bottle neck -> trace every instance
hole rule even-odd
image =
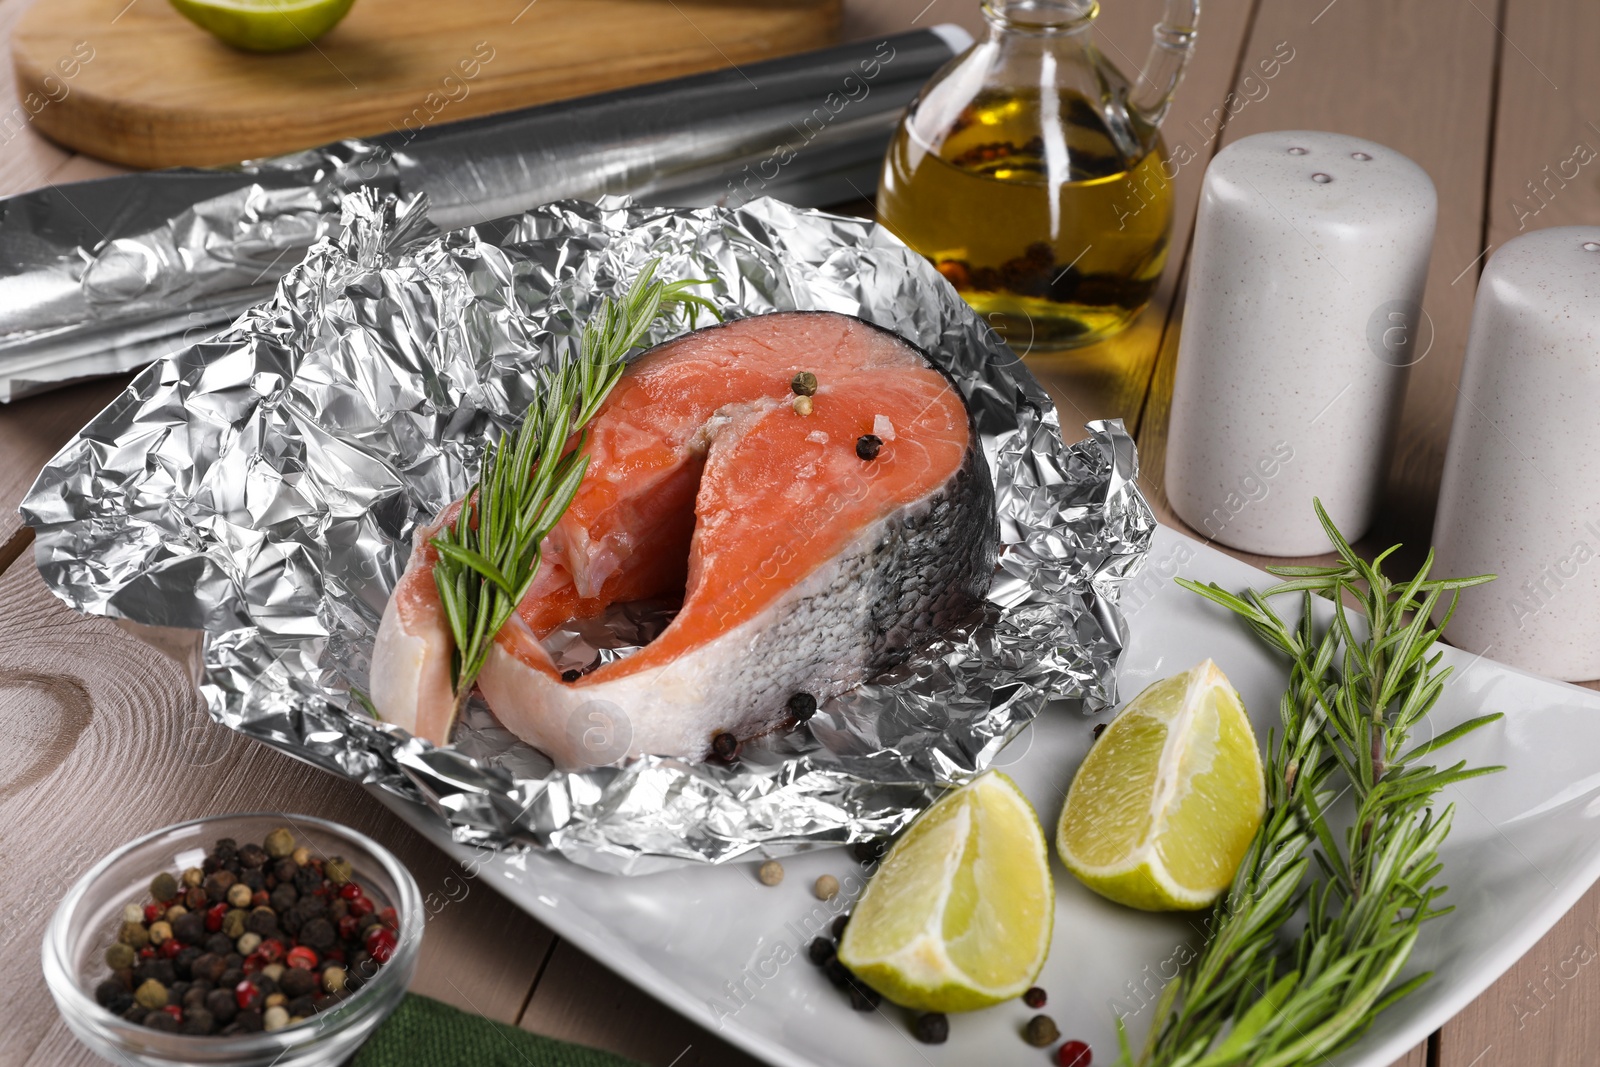
[[[1077,33],[1087,28],[1099,12],[1098,0],[982,0],[982,12],[991,29],[991,34],[1014,33],[1053,35]]]

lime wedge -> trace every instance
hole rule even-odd
[[[1153,683],[1126,705],[1093,746],[1074,778],[1058,825],[1057,846],[1063,864],[1089,888],[1113,901],[1144,910],[1193,910],[1207,907],[1228,887],[1263,817],[1265,798],[1263,773],[1256,738],[1238,695],[1216,664],[1208,659],[1186,673]]]
[[[306,46],[333,28],[347,13],[355,0],[171,0],[173,7],[188,19],[233,47],[254,52],[278,52]]]
[[[898,1005],[925,1011],[954,1012],[983,1008],[1020,995],[1034,982],[1048,954],[1054,915],[1054,894],[1046,841],[1033,807],[1008,776],[992,771],[941,798],[916,821],[888,853],[855,909],[838,947],[839,960],[861,980]]]

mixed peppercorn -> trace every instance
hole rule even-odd
[[[125,1019],[152,1029],[188,1034],[229,1036],[283,1028],[335,1005],[372,979],[398,948],[398,917],[353,879],[351,865],[340,857],[318,858],[296,842],[290,830],[278,828],[259,845],[220,838],[199,867],[154,876],[150,884],[151,903],[126,905],[117,942],[105,952],[112,973],[93,991],[98,1004]]]

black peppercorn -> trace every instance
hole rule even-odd
[[[1033,986],[1023,993],[1022,999],[1027,1006],[1034,1009],[1043,1008],[1047,1002],[1047,993],[1042,987]]]
[[[246,886],[253,891],[265,889],[265,872],[259,867],[242,867],[238,876],[238,882]]]
[[[569,683],[577,681],[582,675],[582,671],[575,669],[568,669],[562,673],[562,681]]]
[[[205,918],[202,913],[191,911],[177,917],[171,924],[174,935],[182,944],[196,946],[202,943],[206,938]]]
[[[293,999],[313,993],[318,988],[318,977],[313,971],[296,967],[286,969],[280,979],[280,988],[286,997]]]
[[[851,985],[850,992],[851,1008],[859,1012],[865,1012],[875,1010],[881,1002],[881,995],[871,988],[857,982]]]
[[[1093,727],[1092,734],[1093,739],[1097,740],[1105,730],[1107,724],[1103,723],[1098,723]]]
[[[192,977],[191,969],[193,964],[202,954],[201,949],[191,945],[183,948],[174,956],[172,961],[176,972],[181,979]]]
[[[234,1020],[234,1025],[239,1026],[243,1032],[248,1033],[260,1032],[263,1028],[263,1012],[258,1009],[245,1009],[239,1011]]]
[[[809,693],[799,692],[791,696],[787,702],[788,709],[798,722],[805,722],[815,715],[818,705],[816,698]]]
[[[198,980],[203,980],[215,984],[220,980],[227,968],[224,957],[213,952],[204,952],[191,963],[191,975]]]
[[[127,991],[120,982],[113,978],[101,981],[96,987],[94,994],[96,1002],[105,1007],[109,1007],[111,1002],[126,995]]]
[[[186,1011],[181,1027],[181,1032],[185,1034],[201,1036],[210,1034],[215,1029],[215,1021],[213,1016],[202,1007]]]
[[[712,752],[718,759],[731,760],[737,755],[739,745],[738,740],[731,732],[718,732],[712,739]]]
[[[245,927],[248,932],[256,933],[264,939],[271,937],[277,932],[277,917],[275,911],[270,907],[263,905],[252,909],[245,922]]]
[[[814,373],[807,371],[801,371],[796,374],[791,381],[790,386],[793,393],[799,396],[814,396],[818,388],[818,379]]]
[[[149,1011],[146,1009],[135,1004],[120,1013],[121,1017],[134,1025],[139,1025]]]
[[[288,1000],[285,1006],[291,1017],[299,1016],[304,1017],[312,1015],[317,1009],[314,997],[309,994]]]
[[[165,1032],[177,1032],[180,1026],[178,1018],[167,1012],[159,1010],[152,1010],[145,1015],[142,1021],[142,1025],[149,1029]]]
[[[222,957],[233,951],[234,939],[230,939],[227,935],[220,932],[209,934],[202,946],[206,953]]]
[[[215,903],[225,901],[229,890],[237,880],[234,874],[226,870],[217,870],[206,877],[202,887],[205,891],[208,899]]]
[[[836,917],[831,925],[831,934],[836,940],[842,937],[850,917],[848,912]]]
[[[847,968],[835,957],[823,965],[824,974],[833,985],[840,989],[850,988],[852,977]]]
[[[858,842],[852,846],[852,855],[859,864],[868,865],[876,862],[881,859],[888,849],[888,842],[881,839]]]
[[[239,861],[245,869],[258,869],[264,865],[270,857],[266,849],[253,843],[247,843],[238,850]]]
[[[337,942],[337,932],[332,923],[323,918],[315,918],[305,923],[300,932],[299,939],[302,944],[313,949],[320,954],[333,947]]]
[[[824,965],[837,956],[834,944],[830,939],[823,937],[817,937],[811,941],[808,947],[808,956],[811,962],[819,967]]]
[[[865,461],[870,461],[876,459],[880,452],[883,442],[876,434],[864,434],[857,439],[855,446],[856,456]]]
[[[321,885],[322,877],[314,868],[308,866],[297,869],[292,882],[302,898],[309,896]]]
[[[238,1010],[234,992],[231,988],[218,988],[207,994],[205,1000],[205,1006],[208,1012],[217,1020],[224,1023],[231,1021]]]
[[[937,1012],[928,1012],[918,1016],[914,1023],[913,1032],[917,1040],[926,1044],[942,1044],[947,1041],[949,1033],[949,1025],[947,1016]]]
[[[270,905],[277,913],[281,914],[291,908],[296,902],[299,894],[291,884],[280,884],[271,891],[269,901]]]
[[[292,882],[300,868],[292,857],[283,857],[274,863],[272,873],[279,883],[285,883]]]

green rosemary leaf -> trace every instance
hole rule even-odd
[[[1460,724],[1423,743],[1410,743],[1409,732],[1431,712],[1450,673],[1435,646],[1462,590],[1491,578],[1431,578],[1432,557],[1409,579],[1396,583],[1382,573],[1393,547],[1369,563],[1358,556],[1318,503],[1316,513],[1340,559],[1336,566],[1270,568],[1283,582],[1239,594],[1181,579],[1182,586],[1229,610],[1290,663],[1289,685],[1280,703],[1280,726],[1268,736],[1266,769],[1268,803],[1265,818],[1227,894],[1214,908],[1208,926],[1211,936],[1199,957],[1172,985],[1171,1010],[1160,1015],[1137,1061],[1124,1041],[1122,1063],[1174,1067],[1282,1067],[1320,1059],[1343,1048],[1368,1029],[1379,1012],[1424,984],[1426,974],[1395,985],[1424,922],[1446,913],[1438,851],[1451,827],[1453,809],[1433,810],[1441,789],[1500,768],[1430,767],[1417,762],[1500,717],[1488,715]],[[1348,830],[1335,834],[1326,814],[1335,799],[1349,793],[1354,815]],[[1281,594],[1299,594],[1299,611],[1292,626],[1277,614],[1270,601]],[[1305,920],[1287,951],[1279,939],[1303,904]],[[1313,605],[1327,600],[1332,619],[1321,624]],[[1313,864],[1320,874],[1303,883]]]
[[[713,303],[687,289],[705,282],[694,279],[668,283],[656,280],[657,260],[648,264],[621,298],[604,300],[579,331],[578,353],[564,360],[546,375],[517,432],[503,435],[485,449],[479,479],[467,495],[454,522],[430,542],[439,554],[433,574],[455,646],[454,690],[457,712],[469,696],[494,640],[539,572],[542,542],[571,504],[588,466],[586,426],[621,377],[627,354],[644,340],[657,316],[666,308],[683,308],[692,327],[701,308],[720,318]]]

